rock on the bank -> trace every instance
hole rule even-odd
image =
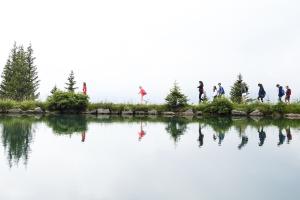
[[[122,115],[133,115],[133,111],[132,110],[128,110],[126,111],[122,111]]]
[[[194,114],[193,110],[191,109],[190,109],[186,111],[181,113],[181,115],[186,116],[193,116]]]
[[[158,114],[157,110],[152,110],[147,112],[149,113],[147,114],[152,115],[157,115]]]
[[[108,109],[97,109],[97,114],[102,115],[100,114],[106,115],[110,114],[110,110]]]
[[[175,115],[175,112],[162,112],[162,115],[168,116],[172,116]]]
[[[34,109],[34,113],[39,114],[41,114],[45,112],[39,107],[38,107]]]
[[[247,116],[247,113],[243,111],[237,110],[232,110],[231,114],[233,115],[231,116]]]
[[[260,111],[257,109],[255,110],[249,114],[251,115],[249,116],[264,116],[264,114]]]
[[[300,114],[290,113],[289,113],[285,115],[286,118],[291,119],[300,119]]]
[[[17,109],[9,109],[7,112],[11,114],[18,114],[23,112],[23,110],[19,108],[15,108]]]

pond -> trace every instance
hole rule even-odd
[[[300,196],[299,186],[300,176],[300,121],[294,120],[256,118],[252,119],[230,118],[157,118],[145,117],[137,118],[127,117],[89,116],[0,116],[1,145],[0,154],[0,199],[11,200],[33,200],[100,199],[145,200],[170,199],[174,200],[223,199],[238,200],[269,199],[274,200],[278,199],[298,200]]]

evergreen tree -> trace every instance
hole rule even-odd
[[[243,79],[241,73],[240,75],[239,73],[238,78],[234,84],[231,88],[230,94],[230,98],[233,102],[237,103],[241,103],[246,100],[248,92],[249,87],[248,86],[244,81],[243,83]],[[243,94],[245,94],[245,98],[243,98]]]
[[[188,104],[187,103],[188,100],[186,96],[182,93],[181,94],[181,90],[178,85],[177,82],[175,82],[173,87],[170,91],[170,92],[165,99],[167,104],[170,108],[175,109],[182,107],[183,107]]]
[[[57,89],[56,84],[50,92],[52,94],[54,94],[57,90],[58,92],[58,87]]]
[[[66,88],[69,92],[73,92],[78,88],[74,86],[77,84],[76,83],[74,74],[73,70],[72,70],[68,78],[68,82],[66,84],[65,90]]]
[[[38,88],[39,84],[36,65],[35,67],[34,62],[33,51],[30,44],[26,52],[22,46],[17,46],[15,42],[13,49],[12,49],[3,71],[2,76],[2,81],[0,85],[0,98],[13,99],[18,101],[25,100],[33,100],[39,96],[36,92]]]

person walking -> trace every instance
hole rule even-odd
[[[83,85],[83,94],[86,95],[87,95],[87,89],[86,82],[84,82]]]
[[[213,86],[213,99],[215,100],[218,96],[218,91],[216,86]]]
[[[260,83],[259,82],[258,87],[259,87],[258,98],[257,97],[258,101],[263,102],[264,102],[264,99],[266,95],[266,93],[262,84]]]
[[[225,91],[221,84],[222,83],[218,83],[219,88],[218,91],[218,96],[221,97],[224,95],[225,95]]]
[[[144,96],[148,94],[146,92],[142,87],[141,85],[139,88],[140,89],[139,93],[141,97],[141,104],[143,104],[144,100]]]
[[[199,103],[201,103],[201,101],[204,101],[203,94],[204,96],[204,85],[202,81],[199,81],[199,86],[197,87],[199,90]]]
[[[290,90],[289,86],[286,86],[286,90],[285,103],[289,104],[290,102],[291,92],[292,94],[291,88]]]
[[[279,99],[278,97],[279,102],[282,102],[282,98],[285,94],[285,92],[282,86],[278,84],[276,86],[278,89],[278,95]]]

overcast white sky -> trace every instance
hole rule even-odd
[[[197,101],[197,85],[199,80],[203,80],[208,94],[211,95],[212,86],[220,82],[224,84],[227,94],[239,71],[250,86],[251,96],[255,97],[257,93],[257,83],[262,82],[265,86],[271,100],[275,100],[276,92],[275,84],[279,83],[284,85],[288,84],[292,87],[294,96],[300,97],[299,73],[300,59],[300,0],[184,0],[180,1],[172,0],[153,0],[149,1],[137,0],[111,0],[107,1],[95,0],[53,0],[49,1],[33,0],[0,0],[0,69],[1,73],[14,42],[26,45],[31,42],[34,49],[41,82],[40,88],[41,98],[45,99],[55,84],[62,89],[70,70],[74,70],[77,81],[80,88],[83,81],[87,82],[89,95],[93,101],[135,102],[139,101],[138,92],[138,86],[142,84],[148,93],[148,100],[155,103],[164,102],[164,98],[175,80],[178,81],[184,93],[188,95],[192,103]]]

